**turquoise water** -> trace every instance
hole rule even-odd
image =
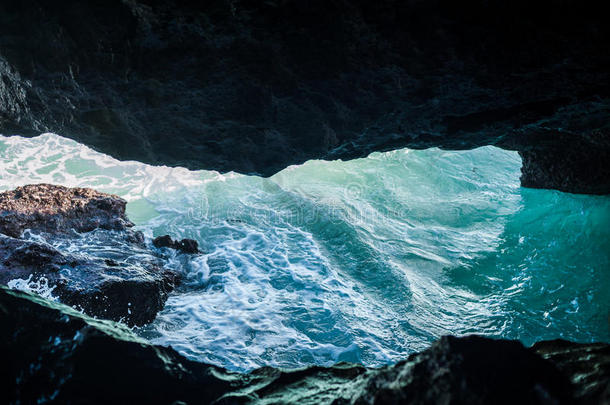
[[[561,337],[578,341],[610,341],[610,198],[519,188],[520,160],[518,154],[488,146],[470,151],[451,152],[434,149],[415,151],[404,149],[346,162],[312,161],[288,168],[270,178],[152,166],[136,162],[120,162],[58,135],[47,134],[34,138],[0,137],[0,191],[38,182],[90,187],[120,195],[128,200],[128,214],[149,237],[166,234],[197,239],[206,254],[191,258],[170,255],[166,264],[185,273],[185,285],[171,297],[154,323],[135,332],[154,343],[171,345],[186,356],[242,371],[265,365],[294,367],[347,360],[374,366],[394,362],[426,346],[441,335],[474,333],[519,339],[528,345],[538,340]]]

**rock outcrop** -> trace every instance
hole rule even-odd
[[[183,239],[179,241],[172,239],[170,235],[164,235],[155,238],[152,242],[155,247],[160,248],[164,247],[174,249],[187,254],[193,254],[200,253],[197,241],[190,239]]]
[[[607,403],[610,360],[608,344],[578,344],[567,342],[543,342],[529,349],[514,341],[493,340],[477,336],[441,338],[428,349],[398,364],[377,369],[366,369],[361,366],[343,363],[332,367],[314,367],[293,371],[262,368],[247,374],[232,373],[216,367],[187,360],[170,348],[145,344],[118,325],[105,321],[96,321],[59,304],[46,301],[36,296],[0,287],[0,349],[5,355],[0,371],[5,387],[0,394],[0,401],[11,403],[164,403],[213,403],[224,404],[247,403],[354,404],[447,404],[504,404],[525,403],[538,404]]]
[[[178,280],[178,274],[163,267],[163,262],[145,247],[143,235],[131,229],[133,225],[125,215],[125,201],[119,197],[81,188],[69,188],[46,184],[39,184],[20,187],[12,191],[0,193],[0,283],[44,284],[51,294],[63,302],[96,317],[123,321],[129,325],[141,325],[151,322],[162,308]],[[26,230],[31,234],[26,238],[24,234]]]
[[[554,364],[572,382],[574,389],[574,395],[581,403],[592,404],[610,404],[610,345],[605,343],[579,344],[563,340],[537,342],[533,347],[532,350]]]
[[[0,3],[0,134],[36,135],[49,131],[70,137],[116,157],[152,163],[270,175],[283,168],[310,159],[348,159],[400,147],[466,149],[492,144],[521,152],[524,161],[522,183],[529,187],[555,188],[569,192],[610,193],[610,54],[607,49],[610,33],[603,2],[567,0],[519,1],[369,0],[275,0],[259,2],[240,0],[217,0],[202,2],[144,0],[64,1],[59,4],[37,0],[13,0]]]
[[[180,400],[190,403],[210,403],[230,388],[232,375],[213,367],[188,361],[171,349],[150,346],[137,339],[128,331],[106,323],[90,319],[61,305],[42,302],[39,298],[0,287],[0,348],[7,357],[0,367],[0,374],[8,386],[0,394],[0,403],[134,403],[167,404]]]
[[[73,232],[87,232],[98,229],[126,231],[134,225],[128,220],[125,213],[126,201],[116,196],[102,193],[86,188],[70,188],[56,185],[44,184],[36,184],[19,187],[13,190],[0,193],[0,233],[14,237],[19,238],[25,229],[50,234],[69,234]]]

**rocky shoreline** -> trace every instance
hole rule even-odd
[[[44,282],[61,302],[79,309],[88,315],[124,322],[131,326],[139,326],[152,322],[163,307],[169,293],[174,289],[180,278],[180,274],[164,267],[159,255],[145,245],[143,233],[132,230],[133,224],[125,215],[126,202],[122,198],[88,189],[74,188],[45,184],[23,186],[0,194],[0,284],[6,284],[15,279],[37,283]],[[176,243],[177,248],[194,254],[198,251],[196,241],[184,240]],[[82,245],[82,251],[74,248]]]
[[[539,342],[530,349],[515,341],[496,340],[475,336],[441,338],[428,349],[394,365],[376,369],[346,363],[328,367],[311,367],[293,371],[264,368],[245,374],[235,373],[213,366],[188,360],[170,348],[150,345],[142,341],[118,321],[130,326],[152,322],[181,277],[175,271],[164,269],[155,249],[173,248],[184,254],[197,254],[197,242],[189,240],[175,241],[168,235],[154,239],[150,249],[125,215],[125,201],[116,196],[85,189],[40,184],[21,187],[0,194],[0,284],[10,284],[12,280],[45,281],[60,302],[46,300],[38,296],[0,286],[0,346],[7,357],[0,367],[0,371],[9,388],[1,394],[8,403],[50,402],[55,403],[141,402],[150,403],[287,403],[320,404],[450,403],[487,404],[491,403],[588,404],[608,403],[610,399],[610,344],[580,344],[564,341]],[[112,258],[66,252],[66,243],[74,244],[84,238],[89,249],[96,244],[112,247],[117,254]]]

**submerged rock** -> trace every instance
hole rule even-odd
[[[118,325],[107,321],[96,321],[59,304],[46,301],[37,296],[0,287],[0,349],[6,356],[0,364],[0,375],[7,384],[0,394],[0,402],[19,403],[49,402],[60,403],[114,403],[118,402],[159,403],[208,403],[231,404],[239,403],[360,404],[508,404],[521,403],[544,404],[601,403],[608,398],[608,344],[578,344],[567,342],[543,342],[529,349],[514,341],[496,340],[475,336],[442,338],[427,349],[395,365],[374,369],[344,363],[329,367],[313,367],[292,371],[262,368],[247,374],[232,373],[217,367],[188,360],[172,349],[146,344]]]
[[[166,247],[170,248],[189,254],[194,254],[199,253],[198,245],[197,241],[190,239],[183,239],[179,241],[175,241],[168,235],[164,235],[158,237],[153,240],[153,245],[158,248]]]
[[[45,286],[47,292],[61,301],[93,316],[125,322],[129,325],[141,325],[151,322],[163,307],[178,278],[176,272],[163,268],[162,261],[145,248],[142,234],[131,229],[133,225],[125,215],[126,202],[118,197],[87,189],[40,184],[22,187],[0,194],[0,283]]]

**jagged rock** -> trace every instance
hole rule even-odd
[[[60,301],[81,310],[90,315],[106,319],[121,320],[130,325],[141,325],[151,322],[163,307],[168,295],[173,289],[178,278],[175,273],[162,267],[160,261],[133,246],[129,248],[129,253],[147,258],[136,263],[124,257],[109,264],[108,259],[64,253],[47,244],[39,243],[13,238],[0,234],[0,284],[6,284],[15,280],[21,280],[36,284],[45,283],[51,291]]]
[[[0,365],[0,375],[6,386],[0,393],[0,403],[127,403],[170,404],[177,400],[193,404],[208,403],[222,395],[240,377],[214,367],[189,361],[170,348],[150,346],[139,340],[129,331],[102,321],[94,321],[58,304],[54,306],[30,295],[0,287],[0,349],[5,356],[4,360]]]
[[[157,404],[180,403],[192,404],[207,403],[230,404],[242,403],[357,404],[512,404],[517,403],[540,404],[605,403],[610,375],[607,344],[578,344],[567,342],[541,342],[529,350],[516,341],[494,340],[476,336],[442,338],[428,349],[394,365],[375,369],[344,363],[329,367],[313,367],[292,371],[262,368],[247,374],[232,373],[216,367],[188,360],[170,348],[149,345],[139,340],[119,325],[106,321],[93,320],[64,306],[27,293],[10,290],[0,286],[0,349],[5,356],[0,365],[0,375],[6,386],[0,393],[0,402],[17,403],[51,402],[56,403],[113,403],[120,402]]]
[[[164,235],[158,237],[153,240],[153,245],[158,248],[165,247],[175,249],[184,253],[190,254],[194,254],[199,253],[198,245],[197,241],[190,239],[183,239],[179,241],[175,241],[168,235]]]
[[[401,0],[275,1],[215,0],[200,2],[146,0],[64,1],[60,4],[37,0],[13,0],[0,2],[0,134],[38,135],[51,130],[117,157],[150,163],[271,175],[287,166],[311,159],[350,159],[400,147],[466,149],[492,144],[521,152],[524,159],[523,185],[589,193],[610,193],[609,168],[610,54],[607,50],[610,33],[603,2],[514,0],[508,4],[502,1]]]
[[[521,184],[526,187],[541,188],[554,188],[562,191],[571,192],[577,191],[586,184],[586,192],[593,194],[605,194],[609,193],[610,166],[608,162],[610,155],[610,130],[593,132],[589,137],[578,137],[571,133],[564,133],[552,131],[539,131],[537,144],[518,151],[522,159],[521,178]]]
[[[574,394],[581,404],[610,404],[610,345],[603,343],[580,344],[563,340],[537,342],[532,348],[533,351],[555,364],[560,371],[570,379],[574,386]]]
[[[125,214],[126,201],[116,196],[111,195],[84,188],[68,188],[63,186],[47,184],[37,184],[20,187],[13,190],[0,193],[0,233],[19,238],[25,229],[53,234],[62,234],[75,232],[87,232],[97,229],[101,229],[125,231],[134,225],[127,218]]]
[[[142,234],[129,229],[134,225],[125,216],[125,201],[117,197],[82,188],[69,188],[45,184],[21,187],[0,194],[0,284],[18,280],[26,284],[45,284],[52,294],[64,303],[79,309],[92,316],[124,322],[130,325],[141,325],[151,322],[164,306],[168,293],[172,291],[178,279],[178,274],[163,267],[161,261],[144,247]],[[33,240],[19,238],[27,228],[43,237]]]
[[[360,404],[375,403],[416,404],[439,403],[464,404],[504,404],[527,403],[531,404],[570,403],[572,398],[568,379],[551,364],[525,348],[517,341],[492,340],[477,336],[472,336],[461,338],[446,336],[437,341],[428,349],[421,353],[411,356],[408,361],[386,368],[370,372],[360,390],[349,402]]]
[[[249,374],[249,385],[239,390],[234,398],[232,392],[224,395],[225,400],[242,398],[245,393],[252,402],[316,404],[322,403],[345,404],[511,404],[519,403],[536,404],[607,404],[610,374],[609,357],[610,345],[603,343],[581,344],[564,341],[541,342],[528,349],[516,341],[491,339],[473,335],[462,337],[444,336],[423,352],[411,355],[406,361],[377,369],[366,369],[361,366],[343,363],[330,367],[311,367],[296,371],[282,371],[270,368],[262,368]]]

